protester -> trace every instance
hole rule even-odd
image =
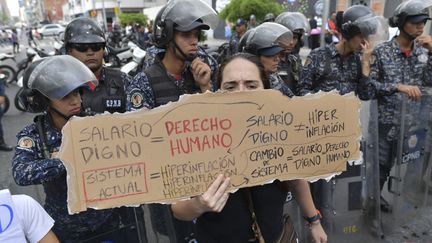
[[[51,229],[54,225],[54,221],[41,206],[40,204],[31,197],[26,195],[11,195],[12,203],[14,205],[8,205],[4,202],[0,202],[2,206],[9,206],[14,215],[17,220],[18,225],[22,231],[16,230],[12,230],[4,221],[0,233],[0,242],[7,243],[18,243],[17,240],[22,240],[24,236],[29,243],[58,243],[60,242]],[[6,218],[4,214],[2,214],[2,221]]]
[[[2,120],[4,113],[2,108],[0,108],[0,151],[12,151],[13,149],[14,148],[10,146],[5,142],[4,135],[4,131],[3,127]],[[0,105],[3,105],[6,101],[6,93],[5,88],[6,84],[4,78],[0,78]],[[0,74],[0,75],[4,75],[5,74]]]
[[[284,226],[283,213],[283,207],[287,193],[285,185],[290,185],[305,217],[308,220],[313,242],[327,242],[327,237],[320,223],[320,217],[315,208],[309,190],[308,182],[301,180],[285,182],[276,181],[270,184],[240,189],[234,193],[230,194],[226,192],[231,180],[220,174],[209,187],[205,193],[186,201],[180,201],[171,206],[174,216],[182,220],[192,220],[197,219],[197,230],[198,242],[258,242],[251,227],[253,222],[251,212],[247,204],[252,204],[260,230],[265,242],[276,242],[280,237]],[[220,68],[218,83],[221,90],[238,91],[269,89],[270,85],[262,65],[256,56],[246,53],[240,53],[228,59]]]
[[[14,27],[14,29],[12,29],[11,39],[13,47],[13,53],[15,54],[20,52],[19,47],[19,40],[18,38],[17,31]]]

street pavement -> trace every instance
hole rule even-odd
[[[403,220],[399,222],[395,222],[394,218],[390,215],[382,214],[385,237],[382,239],[377,238],[375,242],[404,243],[432,243],[432,209],[430,201],[428,206],[418,212],[416,217]],[[3,118],[2,122],[5,135],[5,139],[8,144],[13,145],[17,143],[16,134],[25,126],[31,123],[34,116],[34,114],[27,113],[18,111],[13,104],[13,100],[18,89],[17,84],[10,84],[6,89],[6,94],[12,102],[9,110]],[[26,194],[31,196],[42,204],[44,200],[44,193],[41,185],[25,186],[20,186],[16,185],[11,175],[11,162],[14,152],[6,152],[0,151],[0,189],[8,188],[14,194]],[[26,46],[23,41],[21,48],[20,53],[16,55],[16,61],[18,62],[24,58]],[[39,43],[49,51],[52,46],[52,39],[48,38]],[[224,40],[215,40],[210,38],[207,42],[210,47],[219,45],[225,42]],[[0,53],[12,52],[12,46],[0,46]],[[303,60],[310,51],[306,48],[301,48],[301,55]],[[9,60],[4,62],[16,68],[16,64]],[[362,242],[354,237],[350,243],[357,242]],[[393,228],[388,226],[393,224]]]

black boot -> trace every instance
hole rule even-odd
[[[2,140],[0,140],[0,151],[12,151],[13,149],[14,148],[8,145]]]

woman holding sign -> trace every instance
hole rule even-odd
[[[302,180],[296,180],[285,182],[276,181],[270,184],[239,189],[237,192],[230,194],[226,191],[230,184],[230,178],[219,175],[204,194],[186,201],[181,201],[172,205],[172,210],[176,218],[183,220],[192,220],[197,219],[197,237],[199,242],[258,242],[259,236],[268,243],[279,242],[292,242],[290,241],[281,241],[282,235],[287,233],[283,208],[287,193],[287,186],[291,189],[300,207],[302,212],[309,224],[313,241],[322,243],[327,241],[327,237],[320,223],[320,216],[313,203],[309,189],[308,181]],[[230,91],[240,91],[264,89],[269,89],[270,85],[262,65],[257,57],[251,54],[241,53],[230,58],[220,67],[218,83],[220,89]],[[258,226],[260,231],[251,229],[253,225]]]
[[[113,210],[89,210],[80,214],[69,215],[67,205],[66,169],[61,161],[56,156],[62,140],[61,129],[72,116],[81,114],[81,89],[95,87],[97,80],[93,73],[81,62],[70,56],[57,56],[44,59],[31,65],[24,75],[24,84],[25,90],[20,98],[29,112],[42,113],[36,117],[34,123],[26,127],[17,135],[18,143],[12,162],[12,173],[17,184],[24,185],[42,184],[46,195],[44,208],[55,221],[53,230],[61,242],[76,242],[90,238],[118,228],[119,219]],[[112,240],[109,236],[103,240]]]

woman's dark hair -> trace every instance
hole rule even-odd
[[[263,83],[264,88],[266,89],[270,89],[270,83],[264,69],[264,67],[261,62],[259,58],[255,55],[248,53],[238,53],[226,59],[220,66],[218,71],[217,84],[219,90],[221,88],[222,78],[223,73],[226,66],[228,64],[232,61],[236,59],[244,59],[251,62],[256,65],[259,71],[260,77]]]

